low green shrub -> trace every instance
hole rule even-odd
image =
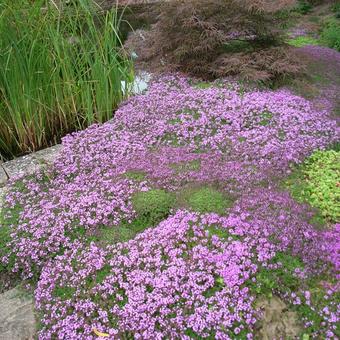
[[[313,6],[309,1],[303,0],[299,0],[296,7],[295,6],[295,11],[303,15],[308,13],[312,10]]]
[[[320,41],[325,45],[338,51],[340,51],[340,23],[339,19],[333,18],[326,22],[321,32],[320,37]]]
[[[340,18],[340,3],[338,2],[334,4],[333,4],[331,8],[332,12],[335,13],[335,16],[336,18]]]

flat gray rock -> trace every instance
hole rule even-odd
[[[2,164],[0,164],[0,186],[6,183],[8,178],[7,179],[7,174],[5,172],[4,167],[3,169]]]
[[[18,288],[14,288],[0,295],[0,340],[32,340],[35,338],[36,326],[34,312],[34,307],[33,298]]]
[[[48,163],[52,163],[57,157],[59,155],[62,148],[62,144],[58,144],[51,147],[38,151],[33,154],[34,157],[42,161],[44,161]]]
[[[4,203],[6,190],[6,187],[0,187],[0,212],[2,208]]]
[[[6,171],[9,177],[15,177],[21,175],[29,175],[47,164],[52,163],[59,154],[61,150],[62,146],[60,145],[55,145],[55,146],[47,148],[25,156],[17,158],[13,160],[6,162],[2,164],[3,167]]]

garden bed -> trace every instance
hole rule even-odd
[[[333,321],[324,314],[324,308],[335,315],[336,289],[334,271],[338,265],[336,250],[338,230],[331,226],[337,218],[337,210],[326,210],[315,201],[315,207],[323,213],[293,199],[287,191],[293,184],[280,181],[292,170],[290,165],[300,163],[316,149],[323,149],[337,140],[336,126],[325,111],[318,111],[306,100],[287,91],[262,91],[240,87],[237,83],[224,82],[204,83],[178,75],[170,75],[155,80],[146,94],[135,96],[121,107],[112,121],[100,126],[94,126],[64,139],[62,153],[52,166],[29,177],[12,182],[6,201],[5,218],[12,223],[11,239],[3,258],[8,267],[21,274],[22,278],[39,284],[35,294],[37,307],[42,316],[41,339],[81,336],[90,339],[95,337],[94,330],[106,333],[113,338],[133,335],[147,338],[151,336],[228,338],[232,333],[252,337],[261,319],[261,311],[255,307],[258,297],[278,295],[299,315],[301,331],[314,336],[335,331]],[[319,190],[318,182],[310,182],[304,190]],[[332,192],[336,175],[326,182]],[[328,295],[327,300],[319,300],[319,294]]]
[[[9,179],[0,219],[0,286],[3,291],[20,282],[33,294],[38,325],[37,336],[40,340],[59,339],[257,339],[289,338],[314,339],[336,339],[340,337],[339,320],[339,226],[340,173],[339,132],[336,120],[338,80],[336,66],[340,53],[317,45],[296,49],[302,55],[307,55],[309,77],[297,78],[289,87],[272,89],[247,82],[236,77],[207,81],[176,72],[154,75],[148,89],[122,102],[111,120],[65,136],[55,161],[28,173],[22,173]],[[304,92],[306,83],[314,88],[309,97]]]

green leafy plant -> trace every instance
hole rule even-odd
[[[34,2],[25,0],[18,3],[7,0],[0,3],[0,153],[8,158],[20,154],[36,150],[59,141],[62,136],[69,132],[84,128],[90,124],[103,122],[111,118],[115,108],[128,94],[133,77],[132,63],[122,51],[119,29],[122,20],[116,7],[104,14],[97,11],[91,0],[70,0],[69,5],[57,9],[50,1],[40,0]]]
[[[340,3],[338,2],[334,4],[331,7],[332,12],[334,12],[336,17],[336,18],[340,18]]]
[[[333,18],[326,22],[321,32],[320,37],[320,41],[325,45],[338,51],[340,51],[340,23],[339,19]]]
[[[297,5],[295,9],[295,11],[304,15],[305,14],[309,13],[312,9],[313,8],[312,4],[308,1],[303,0],[299,0]]]
[[[322,216],[327,219],[333,221],[337,221],[340,216],[340,211],[339,207],[340,191],[339,181],[340,175],[340,157],[339,151],[331,150],[325,151],[316,151],[309,157],[301,167],[294,172],[292,176],[288,179],[287,184],[295,198],[300,201],[307,201],[313,206],[320,209]]]

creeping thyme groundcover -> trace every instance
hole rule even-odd
[[[336,337],[338,288],[335,283],[339,267],[339,224],[321,227],[314,222],[317,212],[307,205],[296,201],[278,184],[291,170],[291,165],[301,163],[317,149],[322,150],[337,140],[336,124],[328,116],[328,111],[316,110],[310,102],[285,90],[271,91],[248,90],[235,83],[219,81],[208,86],[177,74],[156,79],[146,94],[134,97],[121,106],[111,122],[64,137],[62,154],[52,166],[32,176],[14,181],[6,199],[6,218],[20,221],[11,225],[11,239],[2,261],[25,278],[38,280],[35,298],[41,321],[40,339],[97,339],[93,329],[107,333],[111,339],[135,338],[140,339],[190,339],[205,338],[216,339],[253,338],[262,312],[255,307],[258,296],[273,294],[280,296],[300,315],[302,333],[329,338]],[[158,225],[145,225],[144,230],[128,241],[108,244],[100,239],[104,231],[128,228],[140,217],[134,202],[137,194],[151,191],[162,192],[165,202],[173,208]],[[187,201],[188,192],[213,192],[215,197],[228,200],[228,204],[218,204],[218,213],[194,212]],[[209,186],[207,190],[195,190]]]

